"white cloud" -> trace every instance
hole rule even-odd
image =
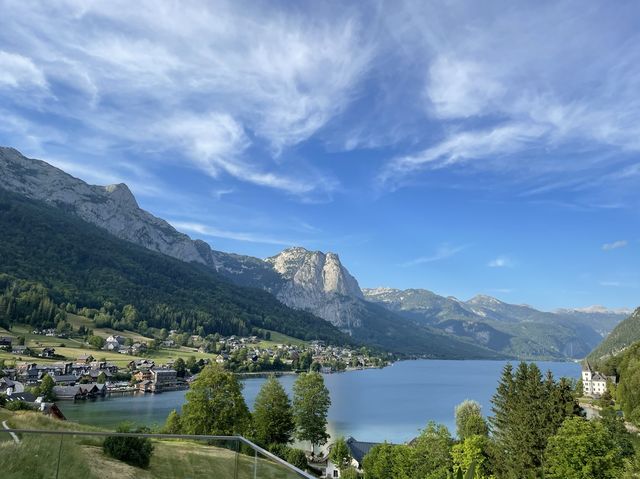
[[[506,268],[513,267],[514,263],[512,259],[506,256],[498,256],[498,257],[492,260],[487,263],[487,266],[493,268]]]
[[[627,246],[628,245],[628,241],[624,240],[620,240],[609,243],[606,243],[602,245],[602,250],[607,251],[622,248]]]
[[[266,236],[256,233],[231,231],[204,224],[192,222],[169,221],[177,230],[195,233],[206,236],[222,238],[245,242],[280,245],[285,246],[291,246],[299,243],[294,241]]]
[[[602,184],[601,169],[608,163],[637,161],[623,155],[640,151],[640,53],[635,41],[636,32],[628,25],[613,30],[609,25],[620,24],[620,13],[597,7],[576,14],[577,4],[573,2],[549,4],[536,9],[522,8],[503,9],[496,3],[473,6],[455,0],[445,4],[434,2],[428,6],[415,2],[407,2],[388,20],[397,33],[399,43],[409,44],[409,59],[424,65],[423,94],[427,100],[425,110],[430,134],[422,139],[423,148],[411,147],[406,154],[392,157],[379,176],[383,184],[393,188],[418,170],[448,167],[474,160],[473,167],[499,173],[515,181],[532,180],[546,174],[546,180],[570,177],[582,185],[597,177],[600,181],[593,188]],[[597,149],[619,152],[618,158],[595,158]],[[620,168],[631,175],[636,170]],[[566,146],[572,155],[563,155]],[[541,154],[530,154],[533,147]],[[605,181],[617,181],[612,176]]]
[[[355,96],[374,55],[357,9],[329,12],[319,7],[318,16],[297,14],[293,9],[220,1],[204,5],[200,2],[167,3],[114,1],[106,4],[69,1],[56,4],[29,5],[13,1],[5,8],[10,11],[0,22],[0,43],[16,44],[17,53],[11,58],[14,68],[0,73],[0,83],[15,82],[15,71],[41,85],[49,75],[66,89],[83,93],[63,102],[50,102],[43,106],[47,113],[69,118],[118,147],[124,142],[157,152],[159,142],[168,149],[170,137],[190,150],[189,160],[214,176],[224,172],[240,180],[304,196],[330,192],[335,186],[335,180],[307,167],[304,161],[289,163],[281,159],[284,150],[308,139],[345,110]],[[261,155],[249,150],[251,146],[261,149]]]
[[[47,89],[47,81],[41,69],[37,67],[31,59],[22,55],[0,50],[0,87],[23,88],[27,88],[34,87],[43,89]]]
[[[427,256],[419,257],[404,263],[400,266],[407,267],[414,266],[420,264],[429,263],[443,260],[454,256],[468,247],[468,245],[463,245],[455,246],[444,243],[438,247],[434,254]]]

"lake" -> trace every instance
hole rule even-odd
[[[398,362],[384,369],[372,369],[325,375],[325,382],[331,394],[332,404],[329,413],[329,432],[333,437],[352,436],[362,441],[401,443],[411,439],[431,420],[444,424],[455,434],[454,407],[465,399],[474,399],[482,404],[485,415],[490,415],[491,400],[506,361],[415,360]],[[112,427],[125,420],[147,425],[162,424],[172,409],[180,410],[187,390],[157,394],[114,396],[92,401],[60,401],[59,406],[69,420],[106,427]],[[537,363],[543,371],[550,370],[558,377],[579,378],[581,366],[576,362],[541,362]],[[243,379],[245,400],[250,409],[265,378]],[[278,378],[290,395],[296,376],[285,375]]]

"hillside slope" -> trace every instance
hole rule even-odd
[[[321,339],[338,343],[347,343],[352,341],[329,323],[309,313],[288,308],[265,291],[233,285],[203,265],[183,262],[116,238],[102,230],[60,210],[0,189],[0,271],[13,277],[43,283],[56,303],[71,302],[81,307],[100,308],[107,301],[119,307],[129,304],[134,305],[140,315],[138,321],[146,321],[149,326],[172,329],[178,326],[187,331],[194,331],[201,325],[206,333],[245,334],[253,327],[269,329],[302,339]]]
[[[638,308],[626,319],[618,324],[608,336],[590,353],[588,358],[594,361],[598,361],[617,354],[634,343],[640,340],[640,308]]]
[[[69,302],[92,308],[101,308],[107,301],[121,308],[127,304],[134,305],[139,313],[138,323],[144,321],[153,327],[194,331],[201,325],[206,333],[246,334],[254,327],[272,330],[303,339],[321,339],[336,343],[353,343],[362,342],[397,353],[435,357],[466,358],[490,358],[498,355],[485,349],[411,323],[361,300],[354,302],[352,306],[366,320],[354,333],[353,340],[326,321],[307,312],[287,307],[266,291],[234,285],[202,264],[183,262],[119,239],[57,208],[0,189],[0,271],[13,277],[43,283],[56,303]]]

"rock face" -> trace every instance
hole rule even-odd
[[[357,327],[361,327],[361,322],[357,313],[358,309],[353,300],[364,298],[356,279],[342,265],[337,254],[332,253],[312,252],[300,247],[294,247],[285,250],[275,256],[266,259],[267,263],[287,281],[276,291],[276,296],[285,304],[291,307],[308,310],[325,319],[344,330],[349,331]]]
[[[84,220],[103,228],[117,237],[187,262],[193,261],[215,267],[216,261],[208,246],[204,247],[176,230],[167,222],[154,216],[140,208],[128,187],[124,184],[109,185],[104,187],[90,185],[42,161],[26,158],[13,148],[0,148],[0,187],[23,195],[27,197],[49,203],[75,214]]]
[[[128,187],[124,184],[101,186],[90,185],[43,161],[27,158],[15,149],[0,147],[0,187],[33,199],[44,201],[76,215],[118,237],[149,249],[184,261],[204,264],[239,284],[268,290],[288,306],[309,311],[347,331],[361,325],[357,316],[360,309],[353,301],[363,297],[357,282],[342,265],[336,254],[307,251],[303,248],[291,248],[267,260],[212,250],[204,241],[194,240],[174,228],[167,222],[140,208]]]

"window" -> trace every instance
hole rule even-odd
[[[333,472],[333,476],[334,478],[338,478],[339,477],[339,473],[338,470],[334,470]]]

